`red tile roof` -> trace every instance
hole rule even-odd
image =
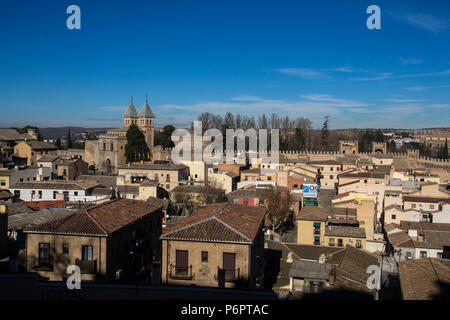
[[[217,203],[198,209],[192,214],[176,224],[165,229],[161,238],[163,240],[167,239],[180,240],[218,242],[229,242],[252,243],[257,234],[265,215],[266,210],[259,207],[248,206],[226,203]]]
[[[66,217],[54,221],[41,224],[25,229],[26,233],[59,233],[66,234],[106,236],[143,217],[154,212],[162,206],[160,204],[142,201],[126,199],[117,199],[102,204],[78,211]]]
[[[450,199],[449,198],[445,198],[427,197],[409,196],[405,196],[407,195],[403,196],[403,201],[406,202],[415,202],[434,203],[445,202],[450,203]]]
[[[29,208],[43,210],[43,209],[52,208],[64,208],[65,206],[65,201],[63,200],[52,200],[50,201],[28,201],[24,202]]]

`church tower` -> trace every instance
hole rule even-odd
[[[133,99],[131,97],[131,102],[123,116],[124,120],[124,128],[128,129],[128,128],[131,124],[135,124],[138,125],[138,118],[139,116],[136,108],[133,103]]]
[[[138,118],[138,122],[137,124],[140,129],[143,133],[145,137],[148,147],[152,153],[154,145],[154,115],[148,102],[147,97],[146,100],[142,108],[139,113]]]

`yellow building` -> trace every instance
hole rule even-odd
[[[359,248],[365,249],[366,245],[366,234],[364,228],[361,228],[357,218],[357,209],[330,207],[326,208],[312,207],[302,208],[297,217],[297,243],[307,245],[317,245],[343,247],[347,244]]]
[[[27,165],[29,166],[37,164],[37,160],[44,156],[57,156],[57,147],[40,141],[23,141],[14,146],[14,154],[19,157],[27,159]]]

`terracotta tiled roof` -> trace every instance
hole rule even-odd
[[[338,187],[346,186],[349,185],[359,183],[361,182],[358,180],[355,181],[347,182],[348,183],[339,184]]]
[[[127,199],[118,199],[75,212],[67,217],[50,222],[27,228],[25,232],[32,233],[55,233],[85,235],[101,235],[106,236],[143,217],[154,212],[159,208],[161,208],[161,204]]]
[[[450,232],[450,224],[448,223],[435,223],[423,222],[405,221],[401,221],[400,224],[400,229],[405,230],[412,230],[433,231],[445,231]]]
[[[65,201],[63,200],[52,200],[50,201],[26,201],[25,204],[26,205],[31,208],[33,209],[37,209],[41,210],[46,209],[51,207],[54,208],[64,208],[65,206]]]
[[[450,285],[450,268],[445,264],[434,258],[426,258],[399,262],[399,277],[403,299],[408,300],[415,300],[450,299],[450,290],[448,289]]]
[[[312,207],[303,207],[299,212],[297,218],[298,220],[319,221],[326,221],[328,218],[328,216],[334,217],[337,216],[356,216],[357,210],[352,208],[326,207],[328,208]]]
[[[20,182],[16,183],[9,188],[11,189],[40,189],[63,190],[88,190],[100,185],[101,184],[91,181],[65,181],[63,180],[59,181],[54,180],[46,182],[45,181],[39,182],[36,181],[32,182]]]
[[[406,202],[416,202],[433,203],[446,202],[450,203],[450,199],[448,198],[444,198],[428,197],[424,197],[406,196],[407,195],[403,196],[403,201]]]
[[[240,205],[225,203],[214,204],[198,209],[192,214],[173,226],[167,227],[164,231],[160,239],[174,239],[178,240],[230,242],[251,243],[257,234],[262,221],[265,215],[265,209],[258,207]]]
[[[398,247],[396,246],[407,247],[414,247],[413,243],[411,239],[406,232],[402,231],[398,231],[398,232],[389,233],[387,236],[389,241],[393,246]]]
[[[29,145],[32,149],[39,150],[57,150],[57,147],[54,145],[49,144],[41,141],[25,141],[25,143]]]

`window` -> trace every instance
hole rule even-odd
[[[57,191],[53,191],[53,199],[56,199],[56,196],[58,192]]]
[[[111,152],[112,151],[114,150],[113,145],[113,143],[111,143],[110,148]]]
[[[330,175],[330,179],[333,179],[334,176],[332,175]]]
[[[333,171],[334,170],[333,167],[330,167],[330,171]]]
[[[330,238],[329,241],[329,246],[334,246],[334,238]]]
[[[320,230],[321,224],[320,222],[314,222],[313,224],[314,230],[314,234],[320,234]]]
[[[236,276],[235,272],[236,266],[236,257],[235,253],[228,253],[224,252],[223,255],[223,268],[225,271],[225,280],[235,280]]]
[[[20,190],[14,190],[14,197],[20,198]]]
[[[427,256],[427,252],[425,251],[420,251],[420,257],[422,258],[426,258]]]
[[[86,260],[91,261],[93,260],[93,246],[91,245],[83,245],[82,248],[82,260]]]
[[[106,151],[106,143],[103,143],[103,150]]]
[[[188,275],[188,251],[186,250],[176,250],[175,273],[178,275]]]
[[[39,264],[41,265],[50,263],[50,243],[39,243]]]
[[[64,243],[62,248],[63,254],[69,254],[69,245],[66,243]]]
[[[0,186],[6,186],[6,180],[0,180]]]
[[[314,236],[314,245],[320,245],[320,237],[318,236]]]
[[[394,214],[392,214],[391,218],[393,219],[391,220],[396,220],[396,215]]]
[[[194,177],[197,178],[198,178],[198,175],[196,173]]]
[[[208,262],[208,251],[202,251],[201,254],[201,262]]]
[[[430,209],[434,209],[434,205],[430,205]]]
[[[39,190],[38,193],[38,199],[42,199],[42,190]]]
[[[412,208],[416,208],[416,204],[412,204]]]
[[[362,247],[361,242],[361,240],[356,240],[356,248],[361,248]]]
[[[78,196],[78,191],[74,191],[74,196]]]
[[[366,179],[365,178],[364,183],[368,183],[368,180]]]
[[[338,239],[338,243],[337,241],[339,247],[342,247],[343,245],[343,239]]]
[[[438,252],[437,255],[437,259],[442,259],[443,257],[443,253],[442,252]]]

